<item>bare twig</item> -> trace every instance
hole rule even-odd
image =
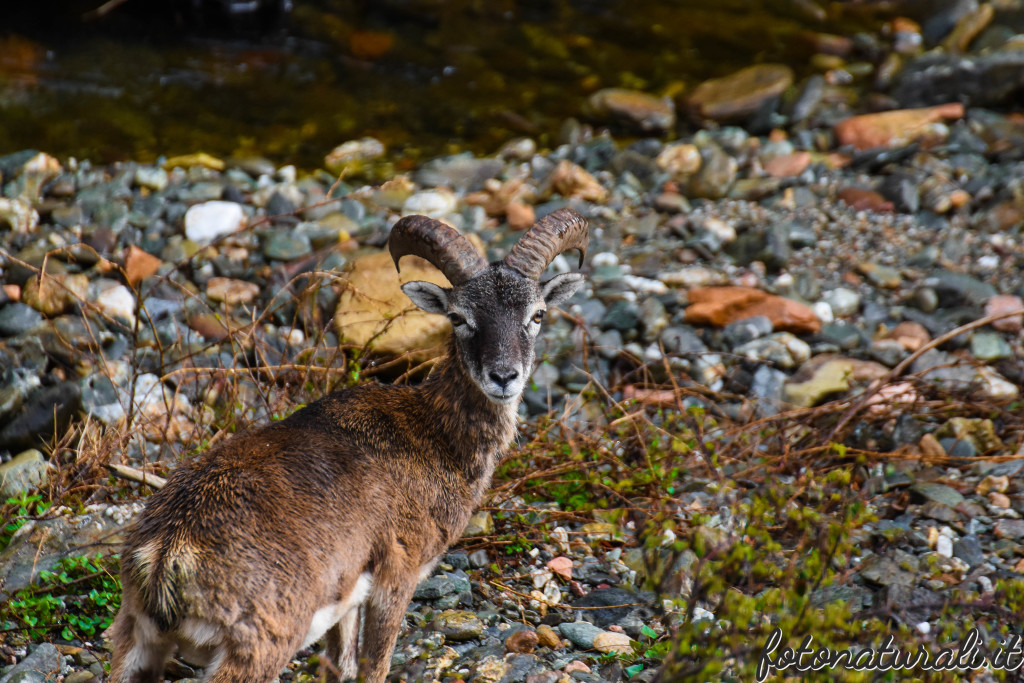
[[[149,486],[155,489],[160,489],[164,487],[166,483],[165,479],[159,476],[129,466],[111,463],[106,466],[114,475],[120,478],[141,483]]]

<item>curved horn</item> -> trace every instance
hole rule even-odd
[[[563,208],[549,214],[537,222],[513,247],[504,261],[505,265],[523,275],[537,280],[557,255],[566,250],[577,249],[580,253],[579,267],[582,267],[589,239],[589,228],[587,220],[574,210]]]
[[[399,261],[402,256],[410,254],[422,257],[439,269],[452,285],[458,285],[470,279],[484,269],[487,264],[470,242],[454,229],[440,221],[421,215],[412,215],[401,218],[392,228],[388,241],[388,247],[395,264],[396,270],[400,271]]]

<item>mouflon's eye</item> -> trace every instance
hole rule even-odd
[[[453,326],[458,327],[466,323],[466,319],[461,315],[457,313],[449,313],[447,316]]]
[[[542,309],[535,312],[532,318],[532,321],[539,324],[543,321],[546,311]]]

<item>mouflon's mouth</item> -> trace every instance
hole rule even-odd
[[[507,405],[518,399],[518,394],[514,393],[497,393],[488,392],[487,395],[492,401],[503,405]]]

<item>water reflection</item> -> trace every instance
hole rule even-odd
[[[347,139],[371,134],[411,160],[461,147],[489,153],[510,136],[527,133],[550,145],[565,117],[579,116],[584,98],[599,88],[619,86],[679,97],[701,80],[759,61],[785,61],[805,75],[808,49],[797,37],[807,31],[846,31],[851,23],[850,8],[832,3],[828,13],[809,0],[623,0],[531,1],[415,0],[409,1],[299,0],[286,29],[236,34],[217,33],[188,22],[179,5],[128,0],[98,20],[82,20],[82,15],[103,3],[69,0],[52,4],[46,14],[20,1],[0,39],[0,153],[30,147],[102,161],[204,151],[222,156],[257,155],[310,167],[320,165],[325,152]]]

